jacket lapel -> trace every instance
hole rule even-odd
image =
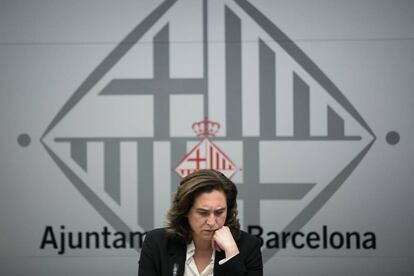
[[[173,240],[168,248],[168,255],[169,253],[168,263],[167,274],[165,275],[172,276],[183,276],[184,274],[184,269],[186,253],[186,245],[182,243]]]

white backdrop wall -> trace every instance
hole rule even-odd
[[[145,231],[165,224],[164,216],[180,177],[174,170],[202,139],[193,132],[191,125],[206,117],[220,124],[218,132],[198,147],[217,151],[219,162],[207,155],[201,166],[221,169],[232,176],[240,191],[239,214],[243,229],[259,224],[265,232],[298,232],[322,236],[325,228],[330,236],[356,232],[369,246],[347,245],[312,248],[302,238],[303,248],[296,248],[290,239],[284,247],[270,242],[263,249],[265,275],[412,275],[414,271],[412,247],[414,243],[413,187],[414,23],[414,1],[382,0],[344,1],[313,0],[277,1],[264,0],[236,1],[213,0],[145,1],[120,1],[0,0],[0,275],[137,275],[139,248],[113,248],[112,239],[107,249],[104,245],[74,249],[67,245],[63,253],[61,235],[68,239],[68,233]],[[55,248],[46,229],[52,229],[60,248]],[[193,169],[195,162],[184,162],[180,168]],[[232,166],[220,167],[223,161]]]

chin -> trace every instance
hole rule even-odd
[[[201,235],[200,236],[205,240],[211,240],[213,238],[213,234],[215,233],[205,232]]]

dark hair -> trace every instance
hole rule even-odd
[[[192,242],[192,230],[188,222],[187,215],[192,207],[197,196],[203,193],[208,193],[214,190],[223,191],[226,197],[227,207],[227,214],[225,222],[225,225],[229,227],[235,239],[237,239],[239,234],[240,224],[237,215],[237,189],[234,183],[223,174],[220,172],[214,170],[202,169],[192,173],[183,178],[176,192],[173,202],[167,215],[167,224],[166,231],[171,236],[186,243]]]

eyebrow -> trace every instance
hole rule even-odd
[[[195,209],[198,211],[210,212],[210,210],[208,209],[200,208]],[[227,207],[224,207],[214,210],[214,212],[220,211],[224,211],[226,208]]]

